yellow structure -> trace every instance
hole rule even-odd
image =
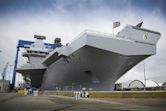
[[[27,89],[25,87],[24,89],[18,90],[18,92],[16,93],[20,94],[27,95]]]
[[[90,97],[95,98],[166,98],[166,92],[164,91],[118,91],[114,92],[90,92],[89,95]]]

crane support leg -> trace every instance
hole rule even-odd
[[[17,47],[17,49],[15,59],[14,67],[13,71],[12,84],[11,83],[12,90],[15,86],[16,74],[16,70],[18,61],[19,49],[19,47]]]

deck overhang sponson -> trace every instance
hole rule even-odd
[[[68,56],[81,48],[87,45],[93,47],[108,51],[120,54],[121,55],[127,56],[136,55],[152,55],[156,54],[156,45],[154,44],[148,44],[134,41],[127,39],[115,37],[111,35],[98,34],[89,32],[86,32],[74,40],[69,44],[67,46],[63,46],[59,48],[52,52],[49,56],[44,59],[42,63],[46,65],[48,65],[54,62],[63,56]]]

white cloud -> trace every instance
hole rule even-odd
[[[150,13],[144,12],[140,10],[135,11],[135,10],[117,11],[113,10],[113,11],[108,10],[101,6],[98,10],[89,10],[84,10],[88,12],[82,14],[78,14],[74,15],[73,12],[70,16],[70,13],[72,13],[65,9],[63,5],[57,8],[48,10],[44,12],[39,14],[21,13],[17,13],[6,16],[0,19],[0,48],[3,51],[0,56],[3,60],[0,64],[0,73],[5,62],[9,60],[12,65],[14,62],[16,47],[17,41],[20,39],[33,41],[33,35],[38,34],[47,36],[46,42],[53,43],[54,38],[58,36],[62,38],[62,43],[64,44],[71,41],[75,37],[84,30],[87,29],[99,31],[108,33],[112,33],[112,21],[121,21],[122,26],[115,32],[120,30],[124,25],[129,24],[136,24],[142,20],[145,22],[143,26],[146,28],[152,29],[161,32],[162,36],[159,42],[158,41],[157,55],[151,57],[146,60],[148,75],[148,77],[154,77],[160,74],[163,79],[163,75],[166,79],[165,73],[165,69],[166,63],[163,61],[166,61],[166,51],[165,53],[166,47],[166,37],[165,39],[166,32],[164,31],[166,24],[163,18],[157,15],[158,11]],[[141,63],[134,68],[123,76],[119,81],[123,80],[124,81],[129,78],[130,79],[142,79],[142,74]],[[19,65],[24,63],[26,59],[19,58],[20,63]]]

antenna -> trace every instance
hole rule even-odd
[[[141,29],[143,22],[143,21],[139,23],[135,26],[137,27],[140,27]]]

